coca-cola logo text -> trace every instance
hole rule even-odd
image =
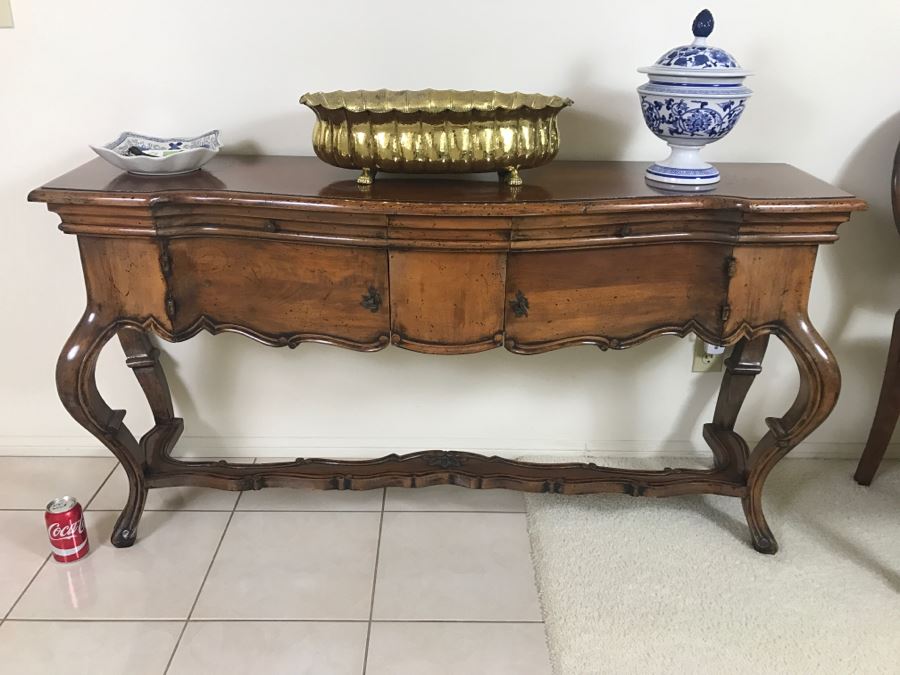
[[[84,533],[84,523],[82,518],[78,520],[67,524],[55,523],[50,524],[47,529],[50,539],[54,540],[74,537],[75,535]]]

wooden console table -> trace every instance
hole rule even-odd
[[[838,225],[866,204],[788,165],[721,164],[723,182],[711,193],[672,193],[647,186],[642,163],[558,161],[527,173],[522,188],[499,185],[495,178],[426,179],[381,177],[370,188],[358,188],[354,174],[305,157],[220,156],[201,171],[183,176],[152,178],[129,176],[96,159],[29,194],[61,217],[61,230],[78,236],[87,292],[87,308],[58,358],[57,387],[67,411],[117,456],[130,480],[130,495],[111,536],[116,547],[133,545],[148,488],[185,485],[237,490],[287,485],[323,489],[361,489],[442,484],[572,494],[608,492],[655,496],[709,493],[741,497],[755,549],[773,554],[778,547],[761,509],[764,481],[774,465],[826,418],[838,397],[840,374],[832,354],[807,317],[807,299],[818,245],[836,241]],[[260,465],[181,461],[169,456],[182,430],[149,333],[168,341],[186,340],[202,330],[238,332],[268,345],[293,347],[310,340],[362,351],[378,350],[390,345],[433,354],[463,354],[501,347],[518,354],[534,354],[580,343],[621,350],[662,334],[694,334],[711,343],[733,346],[712,422],[703,427],[715,464],[707,470],[634,471],[582,463],[538,464],[458,452],[428,451],[367,461],[309,460]],[[783,417],[767,419],[769,431],[752,451],[733,429],[740,407],[761,364],[770,333],[785,343],[800,370],[800,389],[794,403]],[[138,441],[123,423],[125,411],[111,409],[96,390],[95,367],[100,349],[116,334],[152,409],[156,425]]]

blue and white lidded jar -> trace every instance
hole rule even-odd
[[[703,10],[696,16],[692,27],[695,38],[692,43],[669,50],[651,66],[637,69],[642,73],[647,73],[649,81],[638,88],[645,123],[654,134],[668,143],[671,150],[669,157],[648,167],[645,178],[658,183],[685,185],[709,185],[720,181],[719,170],[699,157],[699,152],[702,147],[721,138],[730,132],[739,119],[752,92],[742,83],[749,72],[742,69],[729,52],[707,45],[707,38],[713,30],[713,17],[709,10]]]

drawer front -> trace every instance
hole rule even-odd
[[[514,253],[510,255],[506,299],[506,335],[509,348],[521,351],[539,351],[582,341],[623,347],[654,331],[666,328],[682,328],[695,321],[712,334],[721,333],[727,287],[730,247],[710,244],[668,244],[659,245],[567,251]]]
[[[257,333],[268,341],[293,344],[304,339],[320,339],[353,348],[370,349],[386,345],[389,333],[389,318],[387,278],[387,253],[384,249],[350,248],[218,237],[209,239],[195,238],[171,240],[168,247],[175,324],[178,331],[188,330],[204,317],[216,324],[232,324],[252,334]]]
[[[390,256],[392,339],[395,344],[412,350],[433,353],[455,354],[476,352],[500,346],[502,342],[506,253],[476,252],[394,251]]]

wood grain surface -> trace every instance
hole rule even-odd
[[[837,240],[837,227],[865,203],[788,165],[720,164],[723,180],[713,191],[684,193],[654,187],[643,180],[644,163],[559,162],[528,172],[525,185],[517,189],[486,178],[381,178],[366,189],[356,185],[355,174],[303,157],[220,156],[194,174],[168,177],[130,177],[96,159],[30,193],[60,217],[62,231],[78,235],[88,297],[85,313],[62,350],[57,367],[57,387],[67,411],[120,459],[129,479],[130,495],[112,536],[115,546],[132,545],[148,488],[191,485],[237,490],[287,485],[328,489],[362,489],[443,484],[565,493],[610,492],[660,496],[710,492],[742,498],[754,548],[772,554],[778,547],[761,509],[766,475],[785,454],[824,420],[837,399],[841,377],[833,355],[806,315],[817,247]],[[466,453],[435,451],[363,461],[304,460],[260,466],[175,460],[170,452],[182,431],[150,333],[169,341],[186,340],[201,330],[237,332],[269,345],[294,347],[311,340],[366,352],[394,345],[431,354],[464,354],[502,346],[515,353],[539,353],[578,343],[619,350],[663,334],[695,334],[714,344],[733,345],[713,421],[703,427],[716,464],[708,470],[633,471],[582,463],[534,464]],[[796,361],[801,381],[796,400],[783,417],[767,419],[769,433],[751,450],[733,428],[742,402],[759,371],[770,334],[782,340]],[[94,374],[98,353],[115,334],[154,412],[154,425],[138,442],[123,423],[124,411],[111,409],[98,393]]]

